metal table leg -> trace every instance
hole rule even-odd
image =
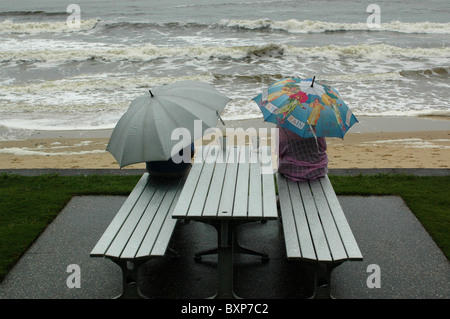
[[[232,233],[232,237],[233,253],[245,254],[250,255],[260,256],[262,259],[262,261],[269,261],[270,259],[269,255],[265,253],[253,250],[249,248],[243,246],[238,242],[237,237],[237,232],[236,227],[249,222],[239,223],[235,224],[233,220]],[[202,258],[202,256],[218,254],[218,248],[214,248],[206,250],[195,253],[194,261],[200,261]],[[213,223],[209,223],[212,225],[220,232],[220,231],[217,225]]]
[[[233,279],[234,281],[233,271],[234,263],[233,258],[234,252],[261,256],[263,260],[269,260],[268,255],[263,253],[252,250],[241,246],[238,242],[236,228],[241,224],[234,221],[224,219],[217,222],[213,222],[209,221],[208,223],[215,227],[218,233],[218,247],[201,252],[195,254],[195,259],[200,260],[201,256],[218,253],[218,264],[217,268],[218,272],[218,290],[217,294],[210,298],[223,299],[242,299],[234,293],[233,286]]]
[[[218,254],[218,291],[214,298],[219,299],[235,299],[240,298],[234,293],[233,286],[233,265],[234,267],[233,258],[233,241],[232,236],[233,230],[233,226],[231,222],[227,220],[222,220],[219,227],[217,227],[218,232],[218,246],[217,250]]]
[[[268,254],[256,251],[240,245],[237,239],[237,231],[233,231],[233,242],[234,252],[237,253],[250,255],[259,256],[262,258],[262,261],[269,261],[270,259]]]

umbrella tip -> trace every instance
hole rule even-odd
[[[312,88],[315,80],[315,75],[312,80],[311,86]]]
[[[153,97],[155,96],[153,94],[150,89],[149,92],[152,98]]]

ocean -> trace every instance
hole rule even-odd
[[[232,99],[222,114],[224,121],[263,117],[253,99],[263,88],[284,77],[316,78],[316,81],[332,86],[338,91],[356,116],[450,116],[450,0],[337,1],[315,0],[298,1],[242,0],[172,0],[156,1],[134,0],[124,1],[78,0],[74,3],[57,0],[0,0],[0,140],[6,140],[24,137],[36,130],[93,130],[113,128],[132,100],[155,86],[188,79],[207,82]]]

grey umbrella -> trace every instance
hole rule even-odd
[[[172,155],[172,150],[175,145],[185,147],[195,140],[200,138],[206,128],[215,127],[222,111],[230,99],[222,94],[209,84],[196,81],[181,81],[170,84],[156,87],[147,93],[133,100],[125,114],[119,120],[112,133],[106,150],[111,153],[118,162],[120,167],[142,162],[168,160]],[[180,140],[172,140],[172,132],[178,128],[184,128],[188,130],[191,138],[185,145],[180,145]],[[194,120],[201,120],[201,130],[194,128]]]

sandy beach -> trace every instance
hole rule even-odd
[[[329,161],[329,168],[450,168],[450,122],[445,118],[378,118],[368,117],[359,119],[359,123],[355,124],[343,139],[337,138],[327,138]],[[34,132],[28,139],[0,141],[0,169],[29,169],[52,168],[59,169],[120,168],[111,154],[105,151],[111,130],[101,131],[46,131]],[[245,130],[250,127],[258,128],[271,128],[272,124],[263,122],[261,118],[249,120],[226,122],[226,128],[236,128],[241,127]],[[145,168],[144,164],[136,164],[123,168]]]

